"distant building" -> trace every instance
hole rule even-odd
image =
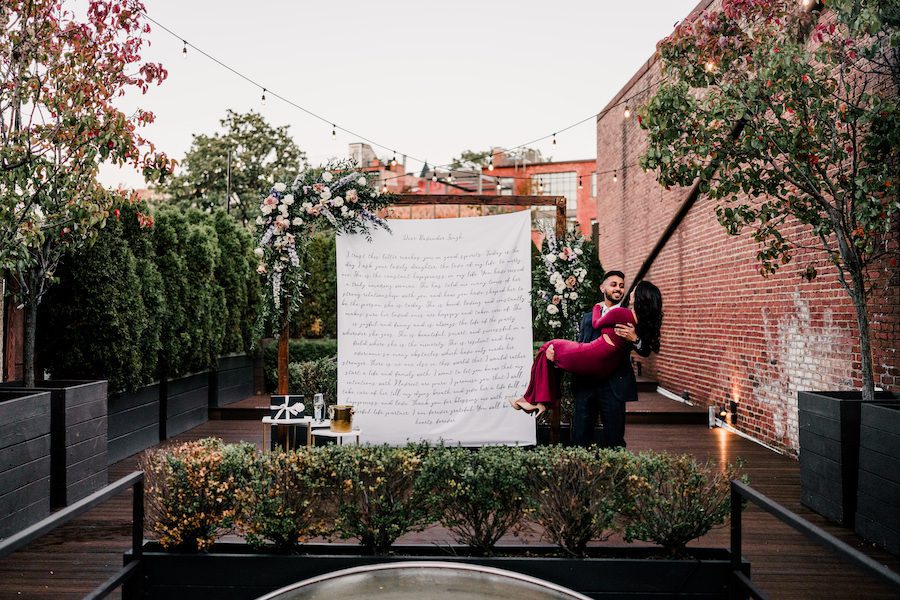
[[[364,171],[377,174],[378,185],[387,192],[417,194],[526,195],[565,196],[567,200],[567,220],[570,227],[577,225],[585,235],[591,235],[592,225],[596,220],[596,160],[546,161],[537,150],[530,149],[510,155],[501,149],[492,149],[492,166],[454,169],[425,165],[419,173],[407,172],[405,157],[385,161],[379,158],[368,144],[355,143],[349,145],[349,154]],[[428,205],[393,208],[392,213],[393,218],[445,218],[505,212],[502,207],[483,206],[473,201],[473,205]],[[536,207],[532,209],[536,225],[540,223],[552,229],[556,214],[556,207]]]

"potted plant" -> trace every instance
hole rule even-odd
[[[688,540],[722,524],[729,510],[728,475],[685,457],[666,458],[651,454],[634,457],[623,451],[552,447],[532,452],[519,448],[474,449],[433,447],[335,446],[263,453],[207,440],[146,453],[148,527],[160,541],[146,543],[142,559],[146,597],[155,599],[182,587],[210,595],[253,598],[287,584],[343,568],[404,560],[437,560],[478,564],[525,573],[598,597],[626,593],[678,593],[685,597],[726,597],[730,558],[726,550],[683,548]],[[666,479],[661,502],[679,506],[664,538],[683,553],[679,558],[658,547],[642,548],[589,547],[586,542],[603,538],[613,531],[631,531],[636,539],[657,540],[660,509],[638,490],[654,490],[658,483],[653,477]],[[458,544],[445,547],[395,544],[397,537],[438,523],[444,525]],[[497,543],[504,534],[539,527],[554,545],[511,545]],[[223,533],[244,534],[247,544],[216,542]],[[359,544],[323,543],[330,537],[357,539]],[[642,470],[638,466],[644,459],[653,462]],[[685,503],[685,495],[703,496]]]
[[[758,258],[762,275],[773,273],[801,248],[818,248],[803,275],[809,281],[817,276],[817,263],[830,265],[852,302],[858,328],[860,391],[853,394],[822,392],[815,398],[801,391],[799,400],[803,502],[827,516],[845,522],[852,520],[858,432],[859,403],[876,401],[870,316],[881,279],[868,277],[872,272],[897,268],[896,221],[900,205],[900,141],[898,137],[900,72],[897,68],[900,22],[885,3],[828,2],[790,3],[768,1],[736,4],[705,12],[681,25],[658,45],[665,79],[640,114],[640,124],[650,140],[640,166],[656,170],[661,185],[697,185],[696,191],[717,201],[716,216],[732,236],[748,228],[759,245]],[[811,436],[825,412],[839,421],[840,433],[813,442]],[[824,445],[834,447],[825,454],[819,454]],[[819,19],[820,10],[827,10],[827,18]]]

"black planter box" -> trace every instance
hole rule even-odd
[[[64,507],[94,492],[107,484],[107,384],[106,380],[94,381],[66,380],[37,381],[34,389],[14,387],[22,382],[5,383],[3,388],[21,392],[38,391],[49,391],[51,395],[51,507]]]
[[[603,557],[585,559],[545,557],[539,555],[558,553],[558,548],[523,546],[501,549],[505,556],[491,557],[471,557],[460,555],[466,548],[446,548],[444,553],[434,546],[396,546],[391,556],[359,556],[360,546],[335,544],[309,545],[299,555],[275,555],[255,551],[242,544],[216,544],[212,552],[204,554],[179,554],[162,552],[156,542],[145,543],[143,558],[143,598],[173,600],[203,598],[227,600],[249,600],[296,582],[346,568],[392,562],[415,560],[440,561],[488,566],[529,575],[564,586],[593,598],[635,598],[639,597],[693,599],[728,598],[729,565],[730,555],[725,549],[690,549],[693,558],[682,560],[652,559],[657,548],[602,548]],[[744,560],[743,571],[749,577],[751,566]]]
[[[108,464],[112,464],[154,445],[159,443],[160,385],[155,383],[132,392],[118,392],[109,395],[108,406]]]
[[[840,391],[816,392],[802,392],[798,393],[801,486],[801,503],[836,523],[852,527],[856,510],[857,487],[859,463],[860,411],[863,404],[860,392]],[[889,392],[876,392],[876,403],[897,402],[897,396]]]
[[[219,358],[217,369],[210,371],[209,376],[209,407],[221,407],[246,398],[254,394],[254,375],[253,370],[254,366],[252,357],[245,354],[236,354]]]
[[[5,538],[46,517],[50,512],[51,430],[51,392],[19,392],[0,390],[0,538]]]
[[[887,405],[865,404],[861,410],[859,473],[855,530],[859,535],[874,542],[896,555],[900,555],[900,404]]]
[[[160,439],[166,439],[204,423],[208,420],[209,394],[209,373],[205,371],[169,380],[161,387],[160,404]]]

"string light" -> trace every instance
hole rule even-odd
[[[613,181],[616,182],[618,181],[617,174],[617,170],[614,170],[613,173]]]
[[[187,43],[185,40],[181,40],[183,41],[182,58],[186,58],[188,53],[187,47]]]
[[[454,182],[454,178],[452,173],[451,171],[448,177],[448,183],[453,184]]]
[[[549,137],[553,137],[553,144],[556,144],[556,134],[573,128],[583,123],[596,120],[619,106],[626,105],[626,110],[631,111],[627,106],[628,101],[666,82],[669,79],[664,77],[631,94],[618,102],[597,113],[593,114],[547,136],[543,136],[522,144],[505,148],[505,152],[527,147]],[[240,78],[253,85],[257,86],[263,90],[262,97],[265,98],[267,90],[251,78],[198,47],[191,45],[193,50]],[[186,55],[186,40],[160,22],[154,19],[143,10],[142,15],[149,21],[179,40],[183,43],[182,54]],[[275,94],[279,99],[311,116],[328,124],[328,120],[291,100]],[[351,131],[347,131],[347,133],[386,150],[391,148]],[[488,170],[493,172],[493,154],[489,157]],[[336,124],[332,123],[332,139],[336,141]],[[818,0],[800,0],[800,3],[819,4]],[[706,64],[713,69],[717,69],[717,65],[711,61]],[[426,163],[420,159],[410,156],[414,161]],[[401,177],[397,175],[391,178]]]
[[[583,188],[582,179],[581,175],[579,175],[578,180],[578,190],[582,190]]]
[[[715,72],[716,68],[716,64],[712,61],[711,60],[706,62],[705,66],[705,70],[709,73]]]
[[[624,117],[627,118],[625,119],[630,118],[631,114],[630,108],[626,104],[624,111]]]
[[[395,150],[392,158],[390,162],[390,165],[393,167],[397,166],[397,163],[396,152]]]
[[[538,182],[538,190],[539,194],[542,194],[543,192],[543,184],[541,179],[539,179]]]
[[[500,193],[502,190],[502,185],[498,180],[496,187],[498,193]]]
[[[436,169],[434,172],[433,170],[432,179],[431,177],[432,182],[436,182],[438,181],[438,177]]]
[[[264,88],[262,90],[261,103],[264,107],[266,104],[266,89]]]
[[[385,182],[382,188],[382,193],[384,194],[388,193],[388,187]]]

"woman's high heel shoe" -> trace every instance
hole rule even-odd
[[[539,416],[548,409],[546,403],[540,403],[532,404],[528,402],[521,398],[517,403],[518,408],[524,411],[528,414],[535,417]]]
[[[518,398],[516,399],[509,399],[508,401],[511,406],[516,410],[522,410],[522,408],[519,404],[520,401],[522,401],[522,398]]]

